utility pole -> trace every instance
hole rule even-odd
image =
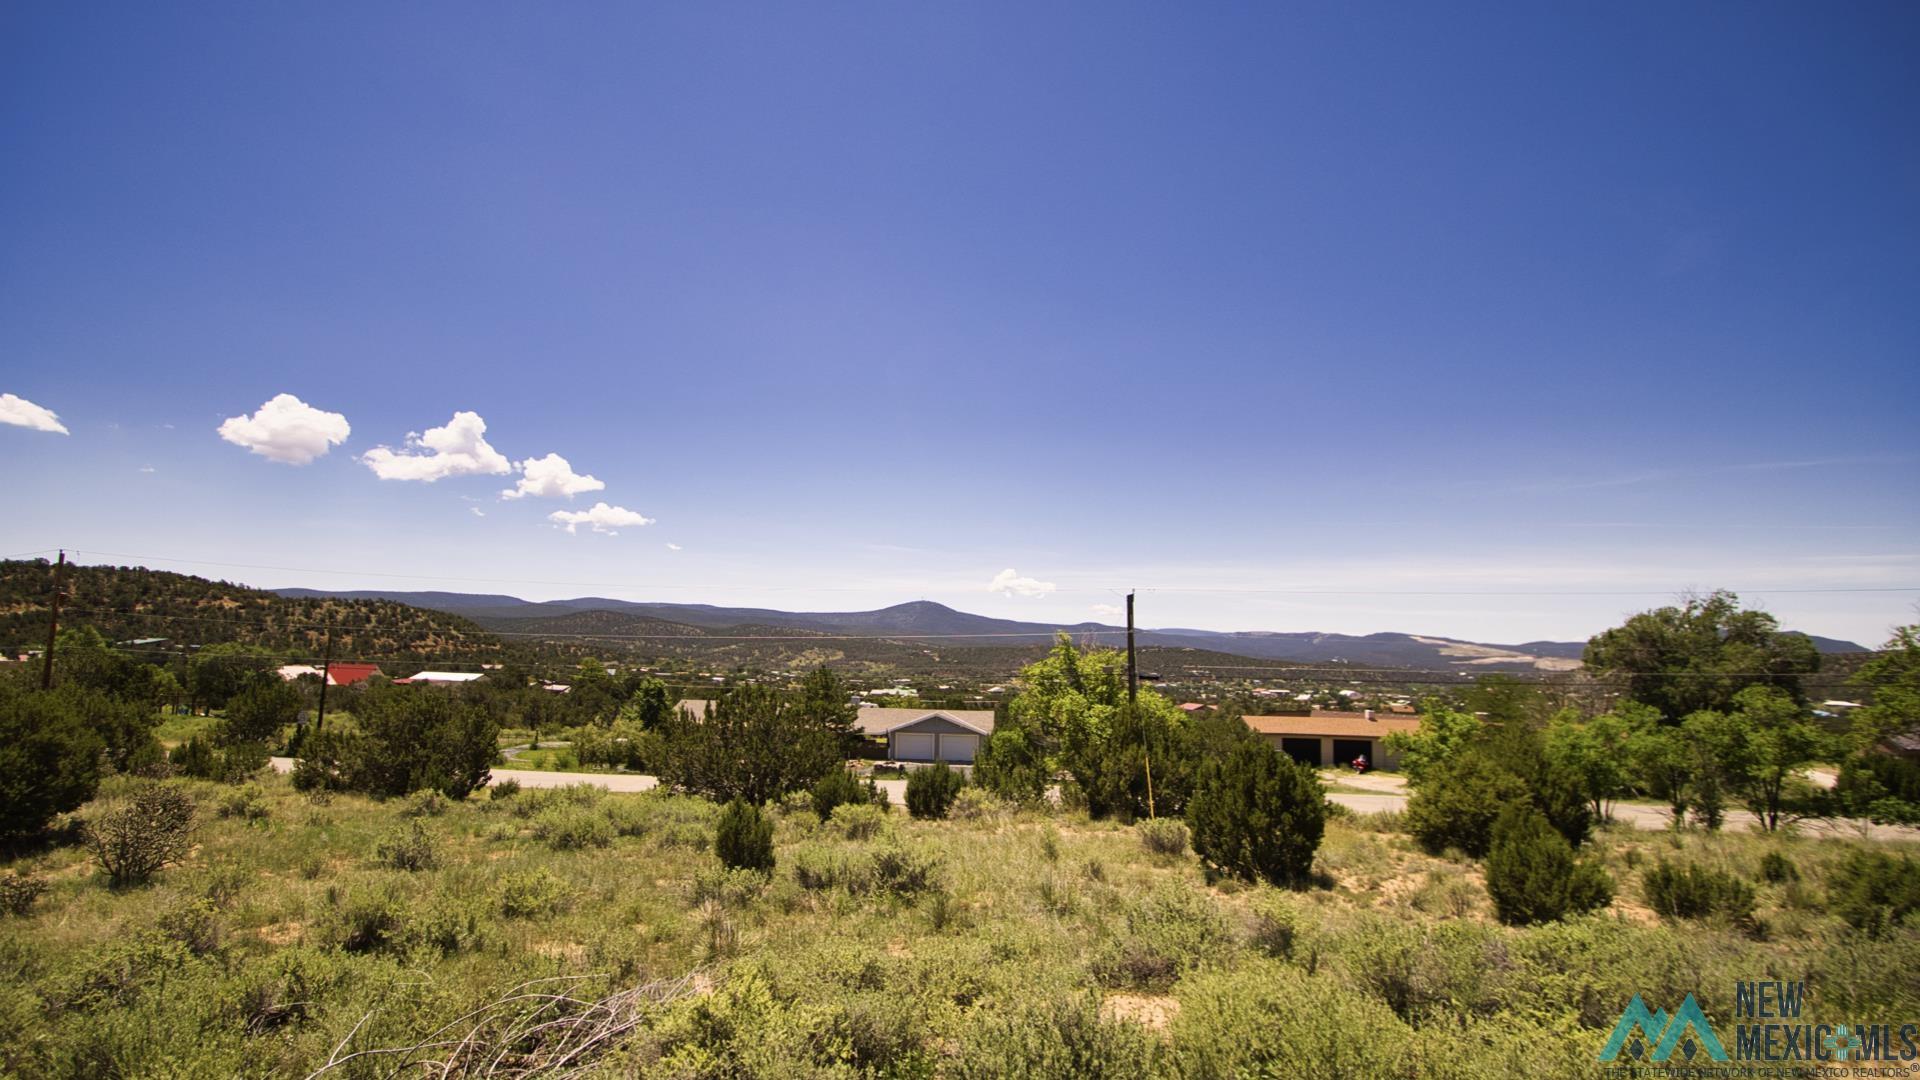
[[[53,667],[60,609],[64,588],[64,570],[66,562],[63,548],[59,553],[58,561],[55,568],[55,582],[50,608],[50,615],[45,653],[43,659],[42,690],[48,690],[52,687]]]
[[[1127,655],[1128,697],[1130,707],[1137,705],[1138,676],[1135,643],[1135,594],[1131,590],[1127,596]],[[1156,817],[1152,784],[1150,751],[1143,746],[1143,756],[1150,820]]]
[[[1138,676],[1135,649],[1135,637],[1134,618],[1135,596],[1131,590],[1126,597],[1127,629],[1127,657],[1128,691],[1130,705],[1137,701]]]
[[[331,630],[329,626],[326,631],[322,672],[322,683],[319,693],[318,708],[315,723],[315,732],[319,731],[324,723],[327,689],[330,681],[331,645]]]

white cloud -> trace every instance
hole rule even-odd
[[[1030,577],[1020,577],[1015,569],[1009,568],[999,572],[988,586],[987,591],[1008,596],[1042,597],[1055,592],[1056,586],[1053,582],[1040,581]]]
[[[1104,617],[1117,617],[1124,614],[1124,608],[1118,605],[1106,604],[1096,604],[1091,606],[1094,614]]]
[[[217,429],[221,438],[274,461],[294,465],[305,465],[327,453],[332,445],[344,442],[350,433],[350,427],[344,415],[312,407],[291,394],[281,393],[268,400],[250,417],[245,415],[228,418]]]
[[[679,551],[683,550],[682,546],[676,543],[668,542],[665,547],[672,551]]]
[[[530,458],[516,465],[523,475],[514,488],[502,491],[502,498],[515,499],[527,496],[558,498],[570,498],[577,494],[604,489],[606,485],[595,477],[574,473],[568,461],[556,453],[550,453],[543,458]]]
[[[156,469],[150,465],[144,465],[137,470],[143,474],[152,474],[156,472]]]
[[[614,535],[617,527],[637,527],[652,524],[653,520],[633,511],[598,501],[591,509],[583,511],[557,511],[549,514],[549,520],[566,528],[569,533],[574,533],[579,525],[589,525],[594,532]]]
[[[448,477],[470,475],[501,475],[513,472],[512,463],[485,441],[486,422],[472,411],[457,411],[446,426],[430,429],[422,435],[410,434],[406,442],[411,451],[396,451],[383,445],[368,451],[359,458],[381,479],[432,482]]]
[[[469,509],[472,514],[477,517],[485,517],[486,515],[483,510],[476,506],[470,506]]]
[[[14,425],[51,433],[69,434],[68,429],[61,423],[54,412],[10,393],[0,393],[0,424]]]

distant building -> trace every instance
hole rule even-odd
[[[858,710],[855,727],[867,738],[885,742],[889,759],[904,762],[970,764],[975,760],[981,743],[994,731],[994,710],[967,710],[863,707]]]
[[[1911,761],[1920,762],[1920,728],[1906,733],[1888,736],[1879,743],[1877,749],[1883,752]]]
[[[356,685],[382,673],[376,664],[339,662],[325,665],[326,682],[330,686],[349,686]],[[324,667],[306,664],[288,664],[277,669],[277,674],[284,680],[291,681],[305,676],[322,677]]]
[[[1386,749],[1382,741],[1387,734],[1398,732],[1410,733],[1418,729],[1420,717],[1362,712],[1315,710],[1307,715],[1246,716],[1244,720],[1250,730],[1261,736],[1277,749],[1297,761],[1315,766],[1347,765],[1359,757],[1365,756],[1372,768],[1398,768],[1398,757]]]
[[[384,675],[376,663],[335,662],[327,665],[327,683],[331,686],[351,686],[358,685],[373,677]]]
[[[1207,703],[1193,702],[1179,704],[1178,708],[1190,714],[1196,714],[1203,711],[1210,711],[1215,707]]]
[[[469,683],[484,677],[484,673],[467,672],[423,671],[406,678],[393,680],[397,684],[422,684],[451,685]]]
[[[954,764],[971,764],[977,755],[981,744],[994,730],[994,710],[967,710],[860,706],[856,713],[855,726],[860,735],[876,744],[884,744],[886,756],[892,760],[917,763],[947,762]],[[682,699],[676,703],[676,712],[690,713],[697,719],[705,719],[714,702],[706,699]]]

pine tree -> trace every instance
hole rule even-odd
[[[1202,764],[1187,811],[1194,849],[1212,870],[1250,880],[1263,879],[1278,885],[1305,881],[1325,829],[1326,803],[1323,788],[1315,772],[1287,758],[1262,741],[1238,743],[1227,755]]]
[[[726,804],[716,824],[715,853],[728,868],[770,872],[774,866],[772,843],[773,826],[757,806],[737,798]]]
[[[1487,888],[1501,921],[1515,926],[1553,921],[1604,906],[1612,900],[1612,882],[1595,863],[1576,860],[1572,846],[1542,813],[1524,804],[1513,804],[1503,811],[1493,829],[1493,841],[1486,860]]]

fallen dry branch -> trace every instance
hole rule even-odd
[[[651,982],[595,998],[581,996],[577,991],[606,976],[588,975],[550,978],[519,984],[500,997],[440,1027],[412,1045],[347,1050],[366,1017],[336,1046],[325,1064],[308,1075],[310,1080],[357,1061],[380,1058],[385,1077],[414,1076],[433,1078],[535,1078],[561,1080],[584,1075],[600,1057],[617,1047],[645,1018],[675,1000],[705,992],[712,982],[705,971],[696,969],[676,978]]]

